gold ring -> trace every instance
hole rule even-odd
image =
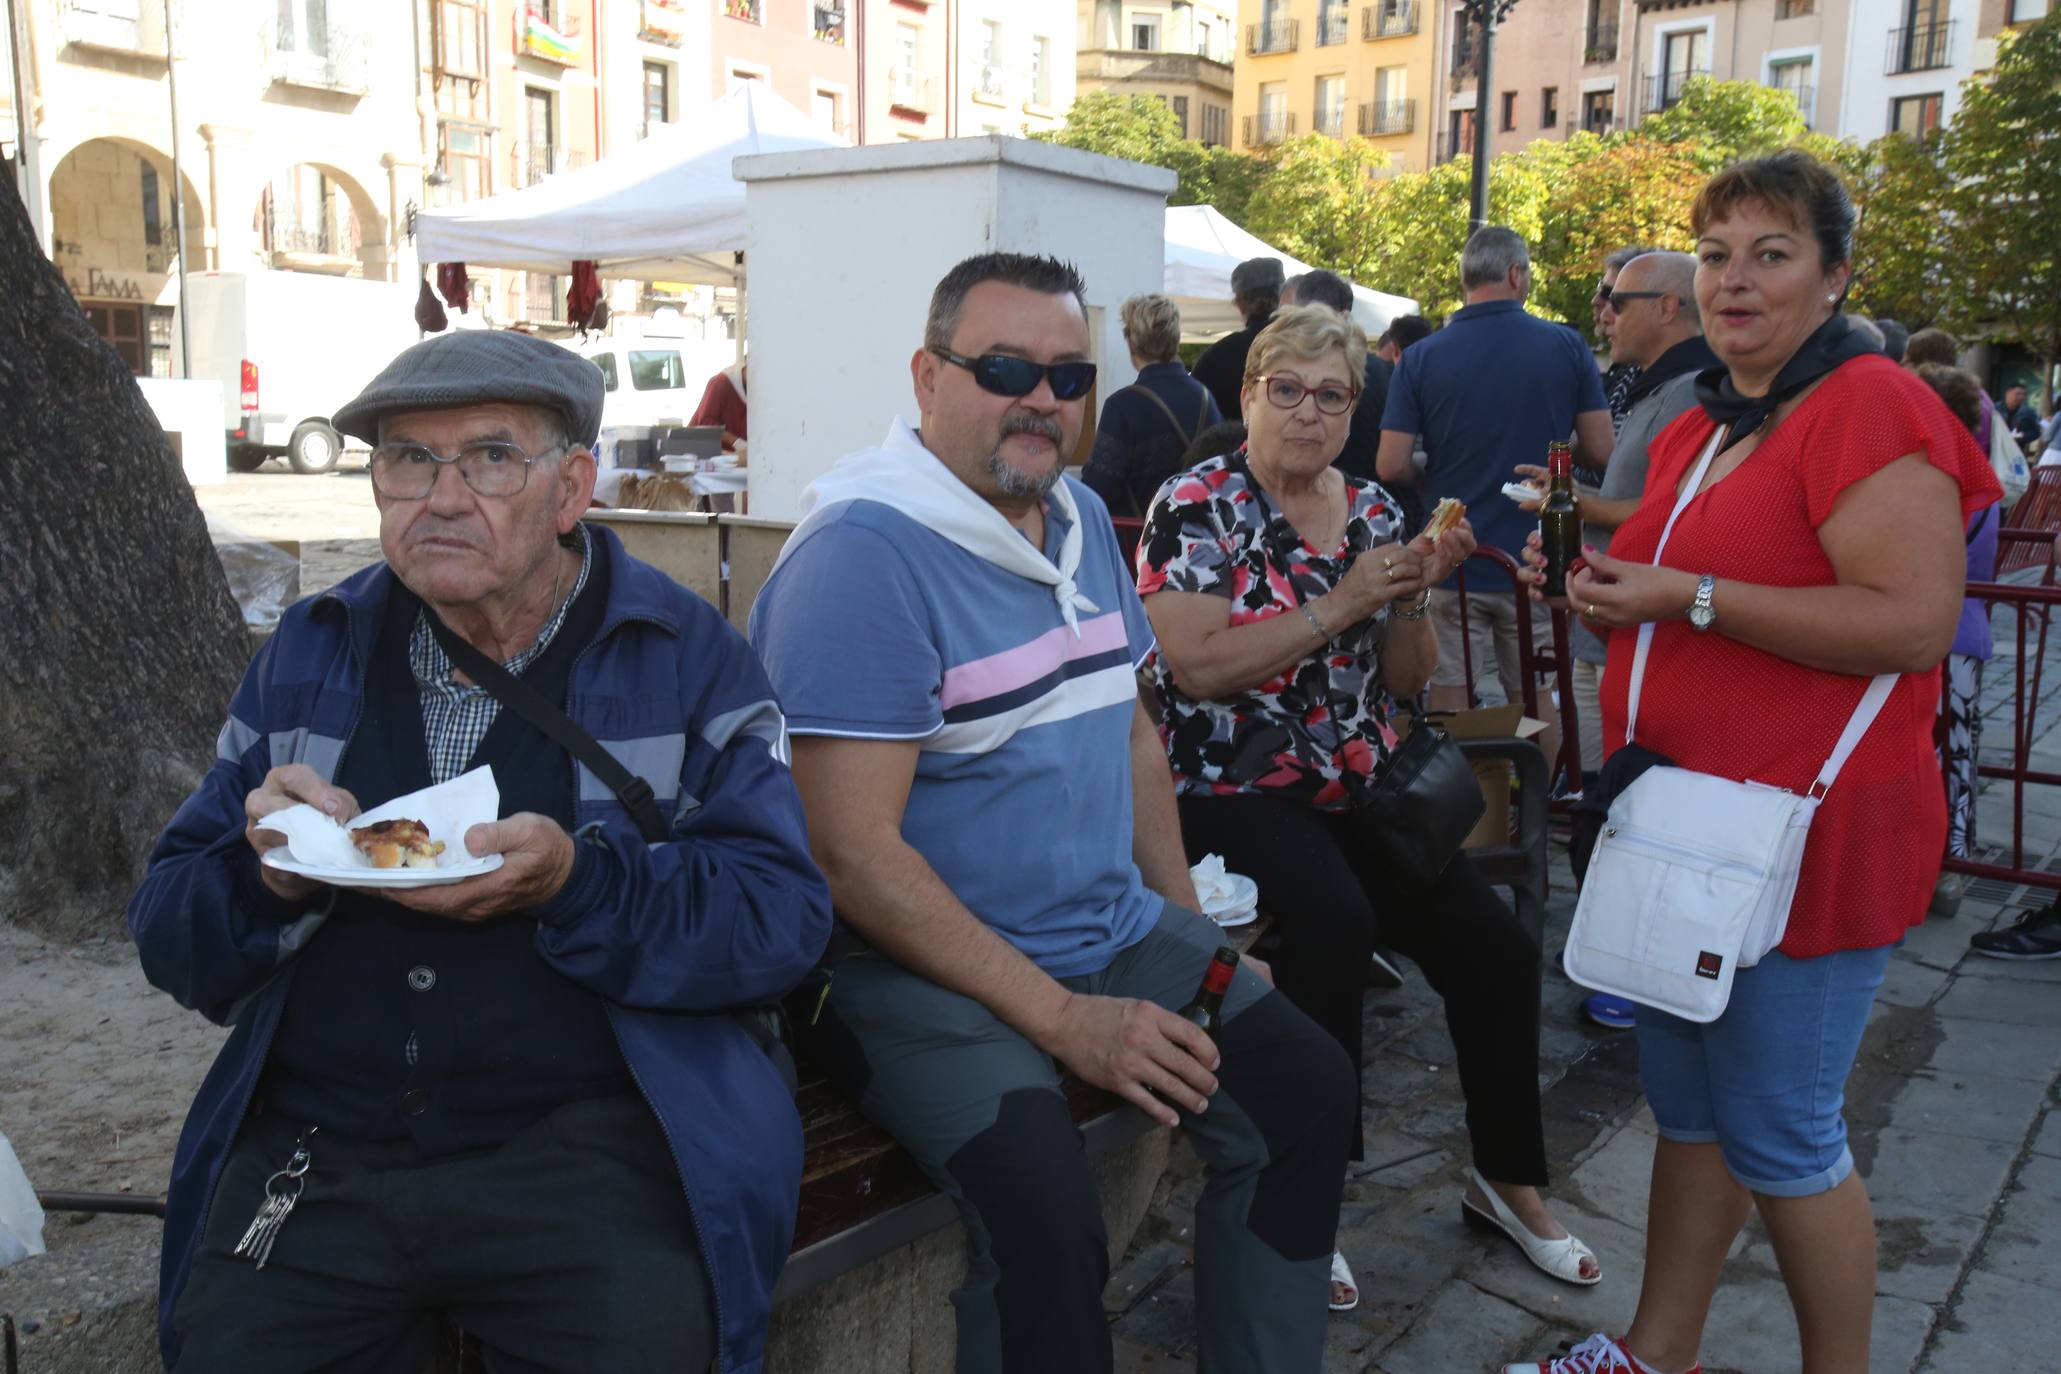
[[[1393,567],[1389,566],[1387,569],[1387,580],[1394,581],[1397,575]]]
[[[1587,612],[1588,618],[1595,619],[1597,614],[1595,603],[1589,603]]]
[[[1392,569],[1394,565],[1394,558],[1385,556],[1383,560],[1384,567]]]

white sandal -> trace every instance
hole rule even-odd
[[[1583,1259],[1595,1260],[1594,1254],[1583,1242],[1571,1235],[1557,1240],[1543,1239],[1528,1230],[1475,1169],[1469,1167],[1462,1172],[1489,1201],[1493,1214],[1483,1212],[1462,1193],[1462,1219],[1469,1227],[1500,1233],[1516,1244],[1533,1265],[1550,1276],[1572,1285],[1591,1286],[1601,1281],[1600,1262],[1593,1277],[1583,1277],[1581,1271]]]
[[[1334,1312],[1349,1311],[1356,1307],[1360,1299],[1360,1292],[1350,1268],[1341,1252],[1335,1249],[1331,1262],[1330,1281],[1334,1284],[1340,1284],[1350,1289],[1352,1296],[1350,1300],[1342,1303],[1328,1302],[1329,1309]]]

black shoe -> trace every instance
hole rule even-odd
[[[2054,904],[2045,908],[2027,913],[2011,927],[1972,936],[1970,943],[1970,952],[1993,958],[2023,960],[2044,960],[2061,958],[2061,913]]]

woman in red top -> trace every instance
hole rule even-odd
[[[1695,292],[1710,345],[1725,366],[1698,379],[1700,402],[1654,440],[1643,502],[1603,555],[1569,580],[1569,601],[1610,644],[1603,690],[1606,747],[1622,746],[1637,627],[1656,623],[1633,743],[1684,768],[1803,791],[1826,760],[1874,674],[1903,675],[1815,815],[1783,944],[1737,978],[1725,1014],[1705,1026],[1639,1007],[1641,1077],[1659,1129],[1650,1200],[1647,1264],[1637,1316],[1622,1343],[1599,1334],[1562,1360],[1517,1368],[1560,1374],[1669,1374],[1693,1368],[1725,1253],[1753,1207],[1761,1211],[1793,1300],[1808,1374],[1865,1374],[1876,1275],[1872,1211],[1845,1140],[1842,1091],[1892,946],[1925,915],[1947,826],[1932,737],[1941,663],[1955,632],[1963,592],[1965,519],[2000,494],[1985,458],[1929,388],[1859,340],[1837,309],[1848,285],[1853,208],[1835,174],[1792,151],[1729,167],[1703,187],[1692,213],[1698,260]],[[1651,560],[1677,497],[1714,437],[1718,452],[1654,566]]]

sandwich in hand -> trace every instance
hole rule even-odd
[[[372,867],[382,869],[403,867],[427,869],[436,867],[436,861],[445,848],[444,842],[431,839],[425,825],[420,821],[408,819],[391,819],[351,830],[352,840]]]
[[[1450,497],[1441,500],[1428,520],[1422,533],[1434,545],[1464,517],[1467,508],[1462,502]]]

